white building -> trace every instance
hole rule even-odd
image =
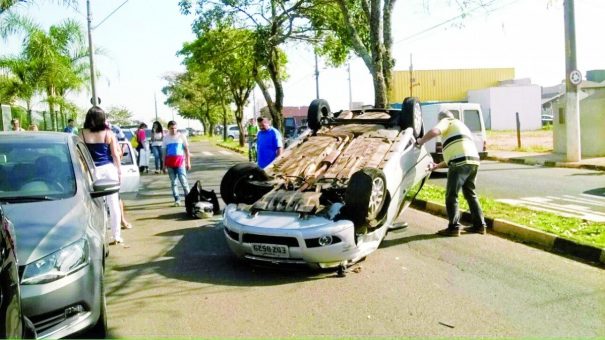
[[[487,129],[496,130],[515,130],[517,126],[516,119],[516,113],[519,112],[520,126],[520,130],[533,130],[540,129],[542,125],[541,121],[542,103],[541,97],[542,93],[540,86],[531,84],[530,79],[521,79],[501,82],[500,86],[477,90],[468,90],[468,102],[481,104],[485,123]]]

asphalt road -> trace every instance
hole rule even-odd
[[[422,212],[409,209],[403,216],[411,226],[389,234],[379,249],[364,261],[350,268],[348,275],[342,279],[331,272],[315,272],[300,268],[259,267],[238,261],[231,254],[225,242],[219,216],[209,220],[187,219],[183,207],[173,208],[167,175],[143,176],[143,192],[137,199],[126,201],[128,217],[136,228],[124,231],[126,246],[111,246],[108,260],[107,285],[110,337],[250,337],[472,337],[582,337],[605,336],[605,270],[493,236],[471,234],[456,238],[441,238],[434,234],[447,221]],[[189,180],[200,179],[206,189],[217,189],[222,175],[230,165],[244,158],[203,143],[193,144],[194,168]]]
[[[506,203],[526,206],[531,208],[553,212],[560,215],[577,217],[600,222],[605,222],[605,172],[599,171],[580,169],[547,167],[489,161],[482,161],[477,180],[477,190],[479,195],[495,199]],[[447,179],[445,173],[434,173],[429,182],[444,187]]]

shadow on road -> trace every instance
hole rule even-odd
[[[436,234],[419,234],[410,236],[398,238],[391,238],[383,240],[379,248],[385,248],[395,246],[412,242],[417,241],[429,240],[437,238],[442,238],[444,237]]]
[[[278,285],[323,278],[327,276],[335,275],[335,271],[316,271],[304,266],[260,266],[238,259],[232,255],[225,240],[222,224],[218,221],[203,225],[204,221],[200,220],[201,226],[192,228],[178,229],[160,233],[154,236],[168,238],[181,237],[180,241],[170,250],[154,261],[127,266],[114,266],[111,270],[128,273],[120,276],[125,284],[132,278],[147,274],[154,273],[173,279],[227,286],[265,286]],[[159,218],[171,219],[184,216],[182,214],[175,214],[171,217],[167,215]],[[120,287],[119,283],[116,287]]]

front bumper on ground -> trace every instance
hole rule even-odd
[[[38,338],[62,338],[81,331],[94,325],[100,314],[100,285],[99,274],[95,275],[95,269],[92,263],[75,272],[58,280],[44,284],[30,285],[21,285],[21,292],[23,312],[34,324]]]
[[[267,212],[259,212],[255,214],[240,210],[234,205],[230,205],[225,208],[223,223],[225,236],[230,249],[239,257],[274,263],[307,264],[324,268],[336,267],[349,261],[368,255],[361,253],[367,249],[358,247],[355,241],[354,226],[352,222],[347,220],[333,221],[325,217],[311,216],[303,218],[297,213]],[[254,249],[255,245],[274,245],[287,247],[287,254],[280,254],[284,257],[264,254]],[[328,245],[321,245],[319,239],[328,237],[332,239],[332,243]]]

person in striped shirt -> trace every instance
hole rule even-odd
[[[433,138],[440,136],[443,142],[443,160],[440,164],[431,163],[430,170],[448,167],[448,172],[445,201],[448,218],[448,228],[438,231],[438,234],[446,236],[460,236],[460,215],[458,207],[458,195],[461,189],[468,204],[472,219],[472,226],[464,230],[481,234],[486,234],[486,225],[481,207],[475,189],[475,182],[480,160],[471,131],[459,120],[454,118],[453,114],[448,109],[439,113],[438,117],[439,123],[416,142],[419,147]]]
[[[181,206],[177,183],[177,178],[184,192],[185,197],[189,191],[189,185],[187,179],[187,173],[191,168],[190,154],[186,137],[178,132],[176,121],[170,121],[167,126],[168,130],[168,134],[164,136],[163,143],[164,164],[163,167],[164,173],[167,169],[169,175],[173,196],[175,201],[174,206]]]

